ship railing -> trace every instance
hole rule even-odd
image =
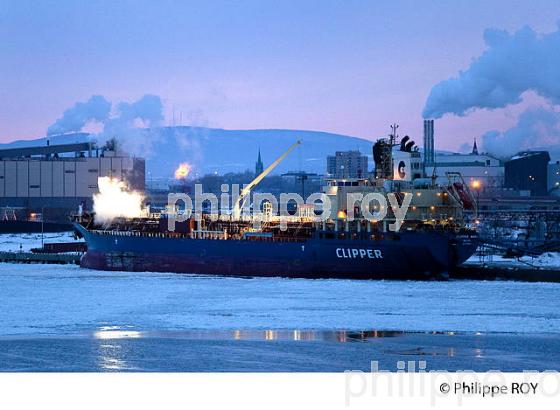
[[[90,232],[94,234],[105,236],[135,237],[165,238],[190,238],[190,234],[174,232],[156,232],[134,231],[129,231],[107,230],[91,230]]]
[[[257,236],[247,236],[243,238],[243,239],[247,241],[270,242],[305,242],[311,238],[297,237],[279,237]]]
[[[190,236],[193,239],[205,239],[224,240],[228,239],[228,236],[227,231],[220,231],[200,230],[195,230],[191,231]]]
[[[135,231],[104,230],[91,230],[90,232],[94,234],[106,236],[129,237],[167,238],[179,238],[202,239],[206,239],[225,240],[231,237],[226,231],[213,231],[201,230],[191,231],[190,233],[170,232],[157,232]]]

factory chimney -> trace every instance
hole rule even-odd
[[[434,166],[435,161],[434,140],[434,120],[424,120],[424,168]]]

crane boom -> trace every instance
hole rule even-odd
[[[298,140],[285,152],[279,157],[260,174],[252,181],[242,189],[240,194],[236,202],[233,207],[233,211],[232,212],[234,219],[238,219],[241,214],[241,210],[246,199],[251,190],[275,168],[284,160],[286,156],[290,154],[296,147],[302,143],[302,141]]]

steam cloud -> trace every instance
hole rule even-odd
[[[47,135],[60,134],[71,132],[78,132],[90,122],[98,122],[103,123],[108,119],[111,109],[111,103],[102,96],[98,95],[94,95],[86,102],[78,102],[72,107],[66,110],[61,118],[56,121],[55,123],[48,127]]]
[[[531,90],[555,104],[560,104],[560,24],[559,29],[552,33],[540,36],[529,27],[525,27],[511,35],[502,30],[489,29],[484,32],[484,39],[488,49],[464,71],[460,72],[457,77],[450,78],[437,84],[432,88],[423,111],[424,118],[439,118],[448,112],[461,116],[476,108],[496,109],[520,102],[523,93]]]
[[[81,131],[88,123],[95,122],[103,124],[103,131],[95,137],[101,141],[116,137],[123,149],[132,154],[148,156],[152,150],[153,144],[157,143],[158,134],[152,132],[152,128],[161,126],[163,122],[163,105],[159,96],[151,95],[146,95],[134,103],[121,102],[113,106],[104,96],[94,95],[86,102],[79,102],[64,112],[63,116],[48,128],[47,135]]]
[[[98,179],[99,193],[93,195],[95,218],[95,222],[103,224],[109,223],[114,219],[118,217],[132,218],[141,217],[144,213],[142,207],[142,203],[144,198],[142,194],[138,192],[128,190],[126,184],[122,181],[108,177],[100,177]]]
[[[490,131],[482,136],[482,143],[485,151],[490,152],[499,156],[506,157],[526,149],[546,146],[552,144],[556,144],[560,143],[560,112],[555,111],[538,107],[540,108],[531,108],[525,111],[519,116],[517,124],[512,128],[502,133],[497,131]]]

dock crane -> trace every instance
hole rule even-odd
[[[235,203],[232,211],[233,219],[239,219],[241,215],[241,211],[245,204],[247,198],[251,190],[257,185],[272,171],[284,160],[286,156],[290,154],[294,149],[302,143],[302,141],[298,139],[291,147],[279,157],[260,174],[252,181],[241,190],[240,194]]]

